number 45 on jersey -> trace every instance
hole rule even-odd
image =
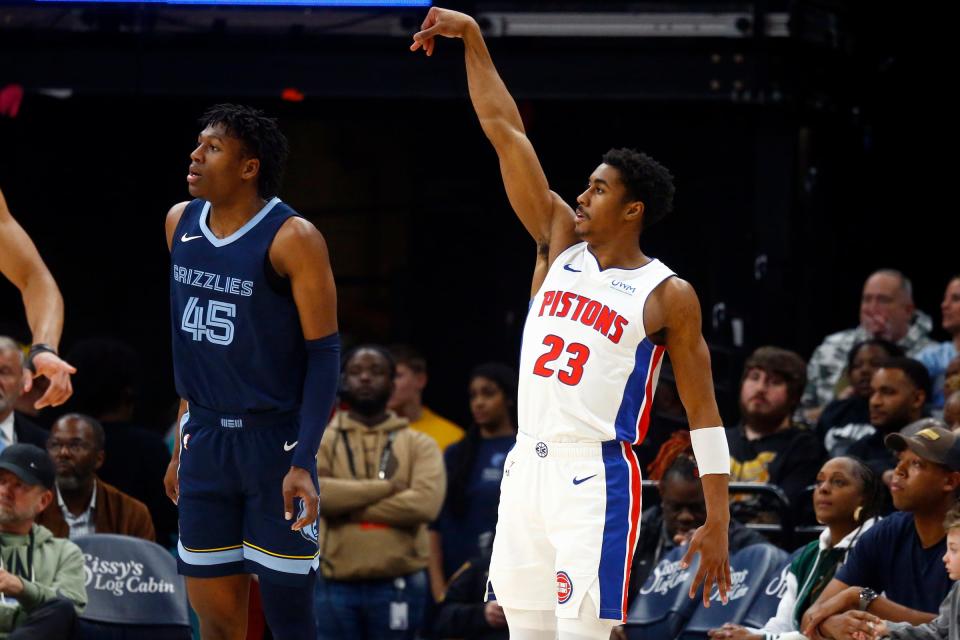
[[[181,329],[190,334],[195,341],[201,341],[205,339],[211,343],[219,345],[230,345],[234,338],[234,324],[230,318],[236,317],[236,305],[215,300],[209,300],[204,308],[198,297],[190,297],[185,306],[181,322]]]

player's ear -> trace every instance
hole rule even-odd
[[[259,172],[260,164],[260,160],[256,158],[249,158],[244,161],[241,175],[243,179],[252,179],[256,177]]]
[[[645,210],[645,206],[643,202],[638,200],[628,202],[624,215],[626,219],[632,221],[640,219],[643,215]]]

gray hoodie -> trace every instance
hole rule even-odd
[[[960,589],[960,582],[955,582],[947,596],[941,603],[938,616],[931,622],[916,626],[902,622],[886,622],[890,634],[884,637],[894,640],[960,640]]]
[[[47,528],[34,524],[29,535],[20,535],[0,532],[0,568],[20,577],[24,585],[24,592],[18,597],[5,596],[0,603],[0,640],[7,638],[8,634],[24,622],[28,614],[46,602],[58,597],[63,597],[73,602],[79,614],[86,605],[85,575],[83,554],[75,544],[66,539],[55,538]]]

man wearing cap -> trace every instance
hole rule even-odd
[[[52,501],[55,476],[54,465],[44,450],[30,444],[14,444],[0,451],[0,640],[35,640],[72,637],[77,615],[86,604],[85,580],[83,555],[79,548],[68,540],[55,538],[48,529],[35,524],[35,517]]]
[[[887,435],[884,443],[899,456],[890,487],[894,505],[898,511],[884,519],[864,534],[814,605],[804,616],[801,628],[808,637],[844,639],[862,631],[872,637],[869,622],[860,612],[867,611],[883,619],[920,625],[933,620],[951,585],[941,559],[946,550],[945,514],[954,503],[956,491],[960,485],[960,438],[936,419],[924,419],[911,424],[900,432]]]

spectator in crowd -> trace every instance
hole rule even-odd
[[[944,522],[944,527],[947,531],[947,550],[942,559],[949,577],[954,583],[948,595],[941,604],[939,614],[933,621],[919,626],[901,622],[887,622],[875,618],[873,622],[877,625],[874,629],[875,637],[893,640],[947,640],[960,637],[960,583],[956,582],[960,579],[960,505],[955,504],[948,513]]]
[[[396,363],[397,374],[394,391],[389,400],[388,408],[409,421],[410,427],[427,435],[434,439],[442,451],[464,437],[464,430],[454,423],[439,415],[423,404],[423,393],[428,381],[427,363],[424,357],[413,348],[407,345],[394,345],[389,349]]]
[[[894,344],[882,339],[871,339],[857,345],[850,351],[847,368],[851,384],[844,392],[845,397],[831,401],[824,409],[817,424],[817,434],[824,446],[829,457],[836,457],[844,455],[853,443],[875,433],[875,428],[870,424],[869,401],[872,392],[871,385],[872,376],[882,363],[890,358],[903,356],[902,350]]]
[[[341,394],[349,409],[337,413],[322,437],[317,463],[321,499],[320,572],[316,588],[316,605],[320,639],[384,640],[413,638],[422,621],[428,590],[426,571],[428,551],[427,523],[435,519],[442,505],[446,482],[441,452],[432,438],[410,428],[407,420],[387,410],[387,403],[393,390],[396,368],[390,353],[375,345],[357,347],[344,358]]]
[[[947,399],[944,406],[944,411],[943,418],[948,428],[955,431],[960,429],[960,391],[954,391]]]
[[[85,575],[83,555],[80,549],[70,541],[54,537],[48,529],[35,523],[36,516],[52,501],[55,472],[52,461],[42,449],[30,444],[13,444],[0,451],[0,639],[33,640],[67,639],[73,636],[77,615],[86,605]]]
[[[925,367],[917,361],[909,358],[893,358],[884,362],[871,378],[871,393],[869,405],[871,423],[875,429],[873,433],[850,445],[849,453],[864,460],[888,485],[893,475],[892,470],[896,465],[896,458],[883,441],[887,435],[899,431],[908,425],[917,421],[923,416],[924,405],[929,393],[930,379]]]
[[[46,441],[47,432],[23,416],[20,412],[15,410],[18,401],[25,392],[30,375],[24,366],[24,355],[18,344],[7,336],[0,336],[0,448],[19,442],[34,444],[43,447]]]
[[[68,406],[72,411],[88,415],[100,422],[105,432],[104,462],[98,473],[99,478],[145,504],[152,516],[158,543],[170,547],[178,532],[176,507],[166,495],[163,481],[170,459],[170,453],[159,434],[137,426],[134,422],[134,412],[139,376],[139,359],[135,351],[126,344],[110,339],[88,339],[75,344],[69,353],[69,359],[79,370],[74,379],[74,396]]]
[[[931,621],[950,588],[949,579],[940,561],[946,550],[946,534],[943,525],[945,515],[953,504],[956,490],[960,487],[960,440],[939,421],[928,418],[907,431],[914,435],[888,434],[885,443],[900,456],[890,488],[897,512],[883,519],[863,535],[835,576],[804,615],[801,628],[808,637],[846,638],[858,631],[873,637],[866,620],[859,612],[866,611],[886,620],[922,624]]]
[[[780,348],[767,346],[755,350],[745,362],[740,392],[741,425],[726,429],[731,458],[731,481],[772,483],[782,488],[792,505],[808,505],[807,487],[812,484],[823,459],[821,444],[812,432],[794,424],[791,419],[798,404],[805,384],[805,364],[798,354]],[[766,501],[734,495],[732,509],[738,520],[768,520]]]
[[[838,386],[844,386],[842,378],[849,351],[854,344],[873,338],[882,338],[898,345],[911,358],[932,343],[928,335],[932,327],[932,318],[915,308],[912,295],[912,284],[901,272],[891,269],[882,269],[871,274],[865,282],[860,303],[860,323],[858,327],[829,335],[813,353],[807,368],[807,383],[802,402],[808,420],[812,423],[816,421],[822,408],[837,396]]]
[[[450,446],[443,455],[448,484],[444,505],[438,518],[431,526],[430,581],[434,599],[440,599],[446,589],[447,579],[466,562],[490,546],[496,528],[500,489],[506,455],[516,442],[517,420],[517,372],[510,367],[499,363],[486,363],[475,368],[470,377],[469,386],[470,411],[474,420],[464,439]]]
[[[837,457],[829,460],[821,468],[816,479],[813,503],[817,521],[826,526],[818,540],[810,542],[795,555],[788,570],[786,590],[781,599],[775,616],[771,617],[761,629],[749,628],[729,623],[709,632],[709,637],[736,640],[776,640],[783,634],[798,630],[803,613],[818,597],[861,536],[877,522],[882,505],[881,492],[884,488],[880,480],[864,462],[848,457]]]
[[[56,473],[55,498],[40,515],[38,522],[58,537],[74,538],[95,533],[110,533],[130,536],[155,541],[155,531],[150,513],[144,504],[98,478],[96,472],[104,464],[104,429],[95,419],[79,414],[67,414],[59,419],[52,427],[46,448],[55,465]]]
[[[945,396],[950,394],[956,391],[960,391],[960,356],[958,356],[949,363],[945,372],[944,389]]]
[[[675,547],[686,543],[697,528],[706,522],[706,506],[688,430],[681,430],[673,433],[661,448],[660,452],[649,468],[649,479],[656,481],[661,503],[643,511],[637,546],[631,568],[628,598],[631,602],[653,569],[664,555]],[[767,543],[767,539],[731,518],[729,528],[729,550],[731,554],[753,544]]]
[[[460,638],[464,640],[508,640],[509,636],[506,619],[502,608],[494,598],[484,602],[489,574],[491,550],[489,547],[485,552],[461,566],[452,576],[445,593],[438,603],[434,616],[432,637],[445,638]]]
[[[960,349],[960,274],[951,279],[946,288],[941,306],[942,318],[942,328],[951,336],[949,341],[931,345],[921,351],[916,358],[926,366],[931,376],[933,385],[931,403],[933,407],[939,409],[943,407],[945,399],[944,392],[944,385],[946,369],[950,362],[957,357]]]

